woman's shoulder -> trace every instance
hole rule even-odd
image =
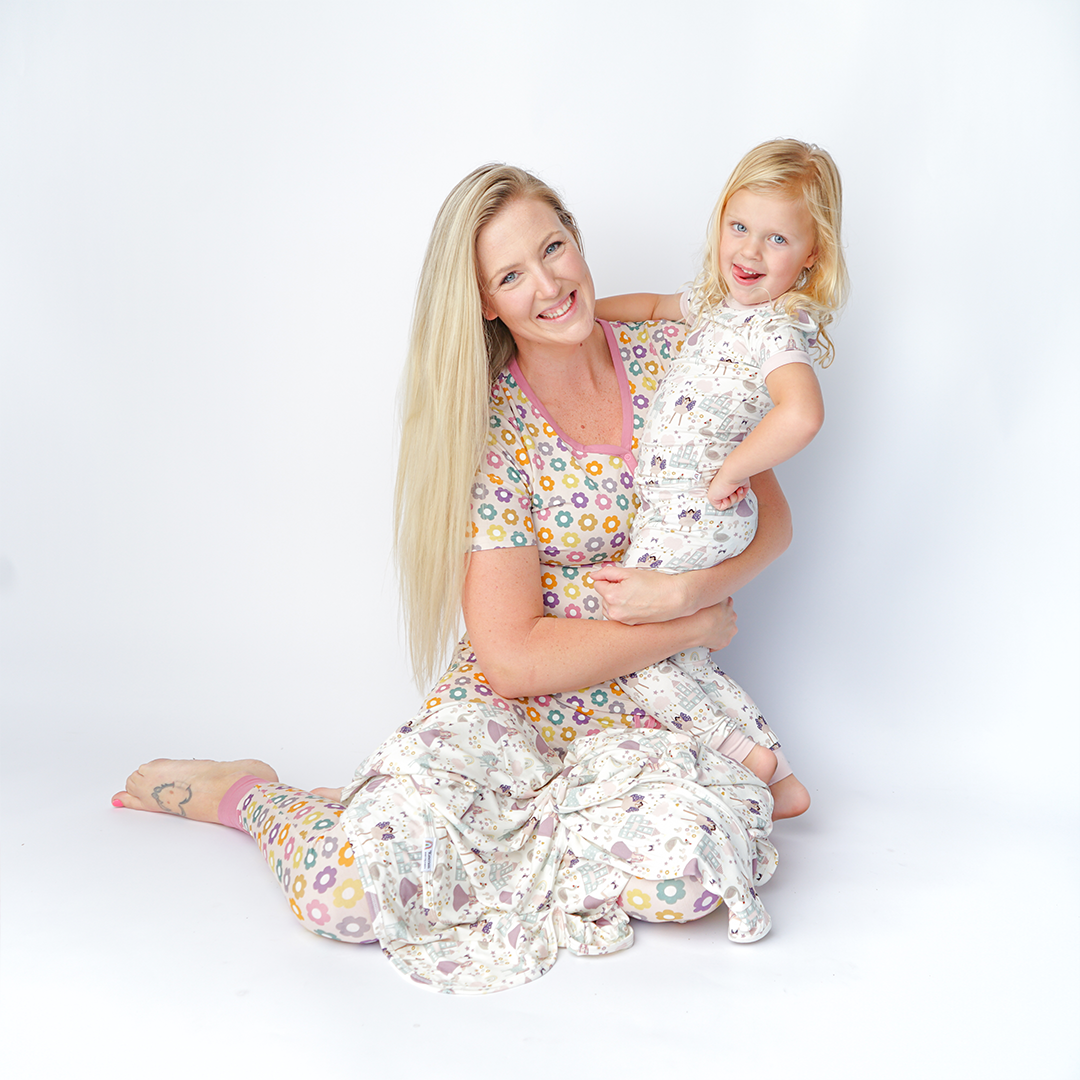
[[[611,322],[610,327],[614,346],[631,376],[645,374],[659,376],[674,361],[678,359],[685,345],[687,330],[685,323],[666,320],[637,322]]]

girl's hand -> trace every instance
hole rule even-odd
[[[718,510],[726,509],[740,502],[751,490],[749,477],[744,478],[733,484],[721,482],[719,471],[710,483],[707,494],[708,501]]]
[[[607,564],[593,568],[590,572],[595,588],[601,599],[605,618],[628,625],[662,622],[692,614],[694,610],[683,575],[666,574],[651,570],[626,568],[615,564]]]

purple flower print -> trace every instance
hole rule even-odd
[[[330,867],[326,867],[317,874],[313,883],[313,888],[320,893],[324,893],[334,885],[337,874],[336,869]]]
[[[555,608],[559,606],[560,600],[557,594],[552,591],[548,591],[543,594],[543,603],[546,608]]]
[[[582,492],[576,492],[572,495],[571,502],[577,508],[583,508],[587,506],[589,501],[587,495]]]

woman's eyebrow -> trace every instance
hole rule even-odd
[[[502,267],[493,273],[488,280],[489,286],[506,273],[516,268],[521,264],[519,259]],[[561,229],[555,229],[545,236],[540,242],[537,250],[542,251],[555,239],[561,239],[565,236]]]

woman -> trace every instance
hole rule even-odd
[[[134,773],[113,804],[223,821],[256,837],[304,926],[328,937],[380,943],[400,969],[423,983],[455,992],[483,992],[530,980],[550,968],[560,945],[588,955],[626,947],[632,939],[624,911],[659,920],[699,917],[725,899],[733,941],[756,941],[770,925],[753,887],[771,876],[775,854],[767,839],[771,799],[763,783],[686,735],[651,729],[626,701],[614,678],[690,647],[724,648],[736,630],[730,595],[784,550],[790,533],[786,503],[771,473],[754,477],[762,523],[745,554],[714,568],[673,577],[600,565],[624,552],[633,506],[634,435],[666,355],[681,347],[682,328],[674,324],[631,329],[594,322],[594,289],[575,223],[550,188],[518,169],[488,165],[467,176],[446,199],[435,225],[421,277],[406,377],[396,508],[396,539],[414,667],[425,680],[456,635],[460,610],[468,632],[422,710],[368,758],[345,793],[288,789],[264,763],[154,762]],[[730,710],[748,719],[748,734],[774,745],[754,705],[734,685]],[[806,809],[799,784],[775,791],[784,817]]]

